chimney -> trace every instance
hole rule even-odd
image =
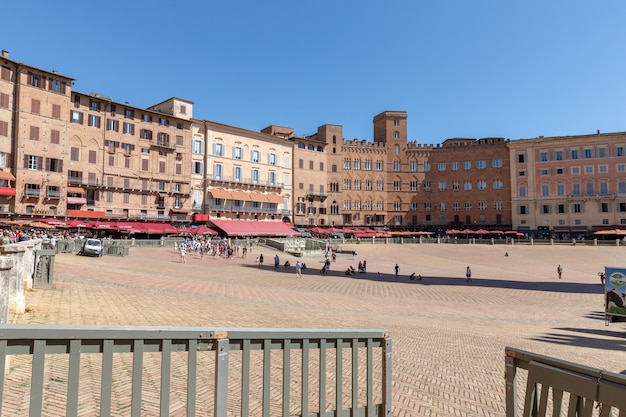
[[[8,60],[9,56],[9,52],[6,50],[2,50],[2,58],[7,58]]]
[[[598,128],[597,132],[598,136],[600,134],[600,130]]]

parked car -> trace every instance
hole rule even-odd
[[[102,241],[96,239],[90,238],[85,240],[81,249],[78,254],[85,256],[95,256],[99,257],[103,256],[104,248]]]

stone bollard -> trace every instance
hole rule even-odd
[[[0,324],[8,324],[10,284],[10,277],[16,261],[10,256],[0,256]]]
[[[31,290],[33,287],[33,278],[35,271],[35,256],[36,250],[41,249],[41,240],[28,240],[30,241],[20,242],[19,245],[26,248],[22,260],[24,264],[22,269],[23,275],[22,277],[23,281],[23,287],[25,291]]]
[[[14,262],[13,267],[9,271],[8,276],[9,280],[8,303],[8,309],[13,311],[18,314],[23,314],[25,312],[24,276],[30,265],[25,265],[24,258],[26,247],[18,244],[14,244],[3,247],[3,255],[9,257],[13,258]]]

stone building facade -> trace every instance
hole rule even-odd
[[[144,109],[98,94],[73,91],[73,78],[17,62],[4,51],[0,57],[0,216],[7,218],[97,218],[122,220],[151,219],[179,223],[202,223],[211,219],[284,221],[300,226],[370,226],[397,229],[441,231],[453,227],[513,229],[531,234],[576,233],[626,226],[626,133],[616,133],[512,140],[500,138],[450,138],[437,145],[421,145],[407,138],[408,113],[401,111],[385,111],[373,117],[373,141],[343,139],[342,125],[322,124],[313,136],[296,136],[294,128],[270,126],[258,132],[193,117],[193,102],[174,97]]]

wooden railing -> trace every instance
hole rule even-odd
[[[536,354],[513,348],[507,347],[505,351],[506,407],[506,417],[539,417],[552,416],[601,417],[618,416],[622,417],[626,415],[626,376],[580,365],[573,363]],[[526,381],[525,389],[521,395],[519,391],[522,387],[522,379]],[[523,399],[522,415],[520,414],[519,399]],[[518,375],[519,369],[526,370]]]
[[[197,328],[106,327],[32,325],[1,325],[0,334],[0,415],[15,416],[140,415],[181,416],[212,415],[218,417],[237,416],[391,416],[391,340],[387,332],[376,330],[227,329]]]

